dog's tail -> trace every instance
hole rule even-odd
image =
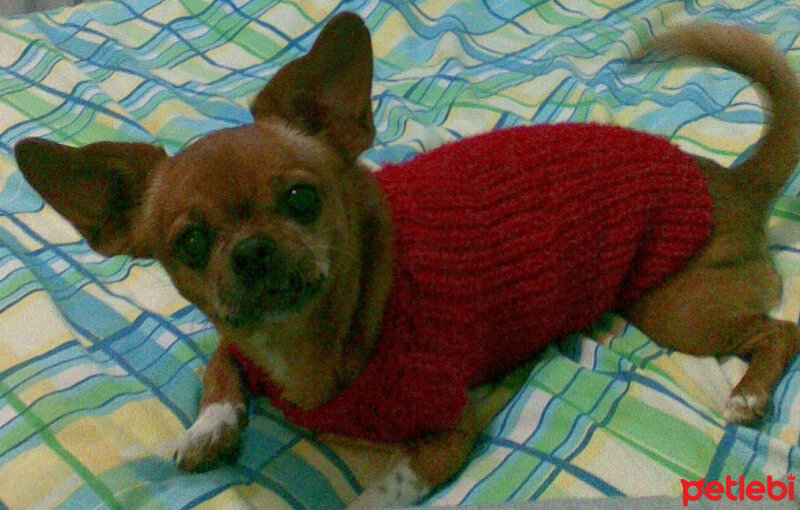
[[[734,170],[743,188],[755,198],[760,197],[763,202],[769,203],[782,188],[795,169],[800,159],[800,84],[783,54],[757,34],[747,29],[713,24],[698,24],[678,28],[656,38],[646,50],[656,48],[671,54],[683,55],[732,70],[748,78],[764,91],[771,107],[772,113],[761,142],[752,155]]]

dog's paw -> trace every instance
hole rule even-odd
[[[174,454],[174,459],[178,468],[185,472],[195,472],[207,470],[235,455],[238,450],[241,427],[245,410],[241,404],[235,406],[229,402],[211,404],[204,408],[194,423],[183,435]]]
[[[769,401],[769,396],[764,392],[753,393],[749,392],[737,392],[735,391],[728,400],[723,411],[724,416],[727,422],[733,424],[750,424],[759,420],[763,415]]]
[[[352,503],[348,506],[348,510],[361,510],[410,506],[417,503],[430,492],[430,488],[426,484],[412,468],[407,458],[398,463],[383,476],[367,487],[365,491]]]

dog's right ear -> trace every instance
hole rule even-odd
[[[325,26],[308,54],[288,64],[277,73],[257,96],[251,108],[254,118],[258,120],[270,116],[280,117],[310,135],[321,136],[348,161],[354,161],[359,154],[371,146],[375,132],[372,116],[371,93],[373,74],[372,52],[370,34],[363,21],[355,14],[346,12],[336,16]]]
[[[20,141],[15,147],[15,155],[19,168],[29,183],[38,191],[41,196],[72,223],[96,251],[108,256],[123,254],[139,257],[151,256],[134,237],[131,224],[141,204],[148,185],[152,169],[168,156],[162,148],[140,143],[99,142],[80,148],[70,147],[46,140],[32,138]]]

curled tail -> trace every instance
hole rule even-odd
[[[645,51],[655,48],[670,54],[689,56],[698,60],[732,70],[748,78],[763,91],[771,107],[772,115],[766,126],[760,145],[749,158],[737,167],[735,171],[741,183],[749,192],[759,196],[766,201],[771,201],[782,188],[795,169],[800,159],[800,85],[785,56],[759,35],[747,29],[716,24],[698,24],[677,28],[656,38]]]

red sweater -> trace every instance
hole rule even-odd
[[[397,231],[394,277],[381,331],[371,359],[358,379],[330,402],[311,412],[302,411],[283,399],[262,371],[234,349],[231,353],[244,366],[252,392],[269,396],[293,423],[320,432],[329,432],[379,441],[404,441],[447,429],[455,423],[467,401],[467,389],[533,357],[554,340],[593,324],[607,311],[628,306],[680,268],[704,245],[711,231],[710,197],[696,163],[665,139],[620,128],[600,125],[558,124],[503,130],[452,143],[402,164],[388,166],[374,175],[387,196]]]

